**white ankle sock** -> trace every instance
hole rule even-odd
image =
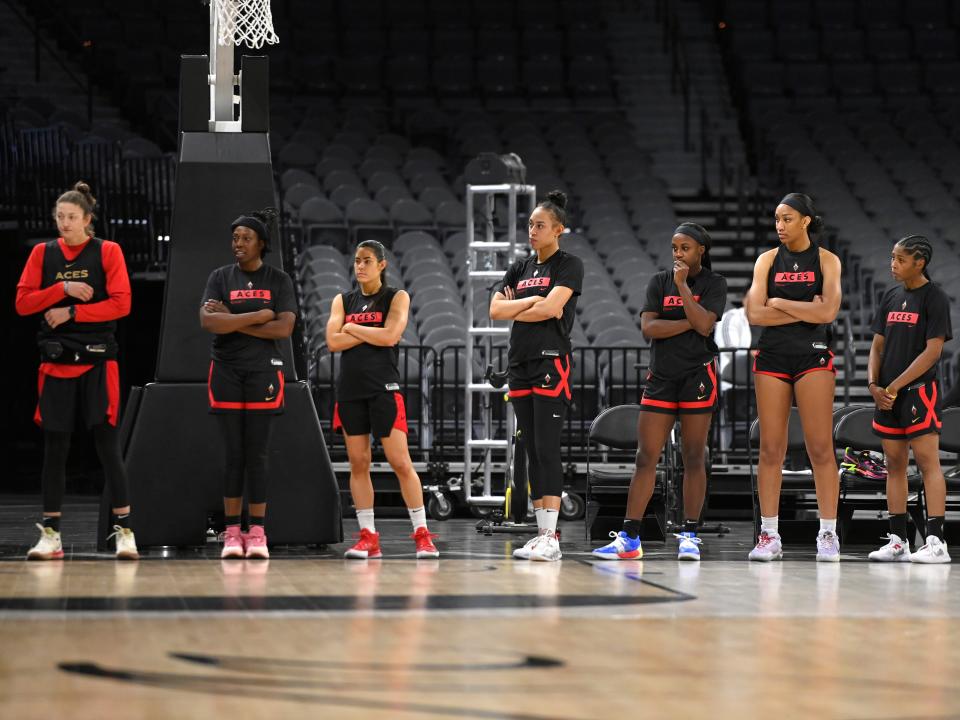
[[[766,531],[768,535],[778,535],[778,516],[773,516],[771,517],[761,517],[761,530]]]
[[[551,535],[555,534],[559,515],[559,510],[543,509],[543,524],[541,527],[542,530]]]
[[[408,508],[408,512],[415,532],[419,527],[426,527],[427,523],[426,524],[425,510],[424,506],[418,507],[420,508],[412,509]]]
[[[357,510],[356,513],[359,525],[361,530],[367,530],[371,532],[375,532],[374,515],[374,511],[372,508],[365,510]]]
[[[836,529],[837,519],[831,519],[829,520],[820,518],[820,532],[828,531],[836,535]]]
[[[538,530],[542,530],[544,526],[544,508],[540,507],[535,508],[535,514]]]

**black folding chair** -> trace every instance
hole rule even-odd
[[[873,480],[841,469],[839,473],[840,485],[840,499],[838,511],[839,531],[842,538],[857,509],[880,511],[887,510],[885,481]],[[845,408],[847,412],[841,416],[834,429],[834,445],[838,453],[842,453],[846,447],[876,452],[883,452],[881,439],[872,433],[873,407],[862,406]],[[908,500],[907,509],[917,528],[925,528],[925,515],[920,475],[908,475]]]
[[[640,406],[635,404],[613,406],[600,413],[591,424],[587,452],[587,470],[585,532],[587,539],[605,539],[610,530],[619,528],[623,518],[625,499],[635,467],[635,453],[638,447],[637,428]],[[656,487],[649,508],[653,508],[659,536],[652,536],[644,522],[644,538],[664,539],[666,519],[663,504],[663,483],[666,473],[658,470]],[[607,447],[600,450],[603,457],[602,464],[597,466],[594,444]],[[612,460],[608,449],[619,451]],[[594,497],[602,498],[607,502],[602,502]],[[621,451],[633,451],[629,455]]]
[[[960,510],[960,407],[953,407],[944,410],[941,418],[942,422],[940,445],[941,452],[952,453],[956,455],[954,466],[944,470],[947,493],[947,510]]]

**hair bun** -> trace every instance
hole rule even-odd
[[[567,201],[567,195],[563,192],[559,190],[553,190],[548,192],[546,196],[547,200],[551,202],[560,208],[565,208]]]
[[[92,193],[90,186],[86,182],[82,181],[77,181],[72,189],[80,193],[89,198],[91,206],[95,205],[96,201]]]
[[[814,215],[808,227],[808,235],[818,235],[822,233],[825,227],[824,221],[820,215]]]

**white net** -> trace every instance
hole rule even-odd
[[[259,49],[265,44],[276,44],[280,40],[273,29],[270,0],[214,0],[217,25],[217,43],[223,46],[243,44],[252,49]]]

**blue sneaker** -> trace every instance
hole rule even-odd
[[[679,539],[678,560],[687,560],[700,561],[700,552],[699,545],[703,542],[695,533],[687,532],[682,532],[674,536]]]
[[[640,538],[633,539],[624,531],[617,532],[612,530],[609,536],[613,538],[612,542],[604,546],[593,550],[592,555],[596,558],[604,560],[634,560],[642,558],[643,554]]]

